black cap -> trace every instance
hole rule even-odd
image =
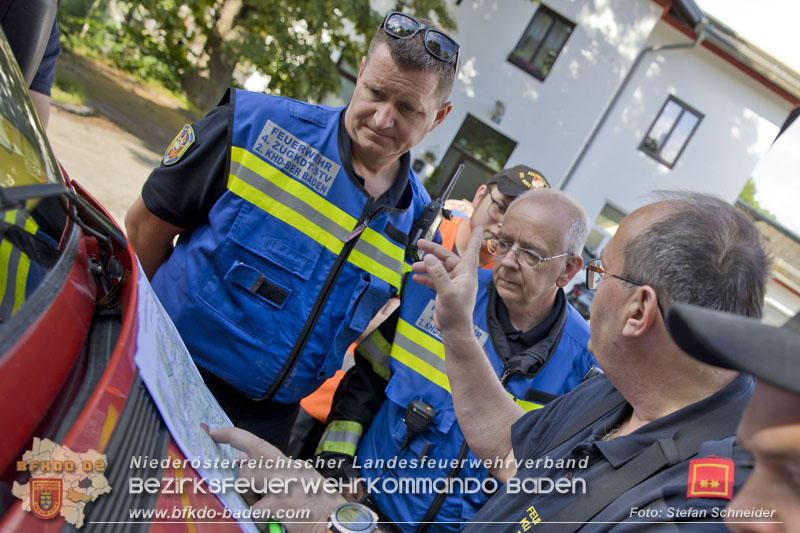
[[[517,166],[501,170],[492,177],[487,183],[487,185],[496,184],[499,191],[503,194],[512,198],[515,198],[525,191],[534,189],[549,188],[550,185],[540,172],[524,165],[515,165]]]
[[[716,366],[745,372],[769,384],[800,395],[800,312],[781,327],[766,325],[755,319],[682,303],[670,304],[666,319],[666,325],[673,339],[681,349],[697,360]]]

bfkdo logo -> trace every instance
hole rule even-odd
[[[49,519],[57,516],[62,507],[63,483],[63,479],[51,479],[43,478],[41,479],[31,479],[30,484],[30,502],[31,512],[40,519]]]
[[[67,447],[46,439],[33,438],[32,450],[27,450],[16,464],[17,473],[27,472],[29,476],[28,483],[12,482],[12,494],[22,501],[22,508],[40,519],[50,519],[60,516],[68,523],[80,529],[86,520],[84,512],[88,503],[95,501],[98,497],[112,490],[104,474],[107,468],[107,457],[94,450],[80,453],[74,452]]]

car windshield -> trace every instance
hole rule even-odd
[[[27,301],[59,258],[59,245],[66,223],[65,214],[59,203],[58,194],[66,190],[61,174],[33,110],[26,88],[14,71],[18,68],[5,39],[0,39],[0,326],[7,322]]]

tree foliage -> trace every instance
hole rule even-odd
[[[761,206],[755,198],[757,191],[755,183],[752,177],[748,179],[748,181],[738,197],[752,207],[773,219],[776,217],[765,208]]]
[[[340,58],[351,66],[356,66],[370,39],[379,26],[383,16],[372,9],[368,0],[143,0],[135,2],[126,0],[60,0],[59,20],[70,44],[103,56],[118,66],[148,79],[155,79],[174,90],[183,90],[191,101],[204,108],[214,105],[226,87],[231,85],[234,69],[244,72],[257,71],[268,79],[267,92],[286,95],[303,100],[319,100],[326,94],[340,90],[337,62]],[[436,21],[445,29],[452,30],[456,26],[444,0],[406,0],[397,2],[396,9]]]

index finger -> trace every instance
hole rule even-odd
[[[263,455],[264,446],[271,446],[266,442],[255,435],[243,429],[232,427],[224,427],[226,428],[210,429],[209,434],[217,443],[224,444],[228,444],[252,457],[260,455]]]

